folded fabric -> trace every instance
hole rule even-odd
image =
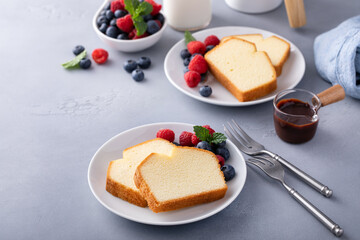
[[[333,84],[339,84],[344,87],[346,94],[356,98],[360,99],[360,15],[346,20],[335,28],[316,37],[314,44],[314,55],[316,68],[323,79],[332,83]]]

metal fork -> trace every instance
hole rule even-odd
[[[265,149],[265,147],[253,139],[232,119],[233,124],[227,122],[229,127],[231,131],[224,125],[224,130],[226,134],[229,138],[240,150],[246,154],[251,156],[262,155],[266,155],[278,161],[284,166],[297,175],[297,176],[323,195],[328,198],[332,196],[333,191],[326,186],[304,172],[280,156],[276,154]]]
[[[246,160],[247,164],[252,164],[258,167],[265,173],[270,177],[281,182],[284,187],[289,193],[292,197],[296,199],[301,205],[321,222],[325,226],[336,236],[339,237],[343,234],[343,229],[339,225],[334,222],[305,198],[300,194],[293,188],[287,185],[284,181],[284,170],[279,162],[267,156],[262,157],[258,156],[258,157]]]

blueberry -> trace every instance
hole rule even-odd
[[[110,22],[110,26],[116,26],[116,20],[114,17]]]
[[[226,140],[218,144],[216,144],[213,146],[216,148],[222,148],[226,146]]]
[[[188,68],[188,66],[186,66],[183,71],[184,71],[184,74],[189,71],[190,71]]]
[[[78,56],[76,55],[78,55],[86,49],[81,45],[77,45],[73,50],[74,55]]]
[[[109,10],[111,7],[111,2],[108,2],[104,7],[103,9],[105,10]]]
[[[133,60],[129,60],[125,62],[124,62],[123,66],[125,70],[129,73],[133,72],[137,67],[137,63]]]
[[[182,51],[181,49],[180,55],[182,59],[189,58],[191,57],[191,55],[187,49],[183,49]]]
[[[99,15],[100,16],[102,16],[106,14],[106,10],[102,10]]]
[[[153,16],[150,14],[143,16],[143,20],[146,22],[150,21],[148,20],[153,20]]]
[[[200,55],[203,56],[203,55],[199,53],[195,53],[192,55],[191,56],[190,60],[192,60],[196,55]]]
[[[109,26],[105,23],[101,24],[101,26],[99,28],[99,30],[103,33],[105,33],[108,27]]]
[[[235,174],[235,170],[232,166],[228,164],[224,164],[221,168],[222,173],[223,172],[225,179],[225,181],[229,181],[234,178]]]
[[[120,18],[125,16],[126,14],[127,16],[127,12],[123,10],[117,9],[119,10],[116,10],[114,14],[115,18]]]
[[[173,142],[174,145],[179,146],[180,146],[180,144],[176,142]]]
[[[185,58],[183,62],[184,66],[188,66],[190,62],[190,58]]]
[[[87,58],[83,58],[85,59],[80,60],[80,64],[79,62],[80,68],[85,69],[86,69],[90,68],[91,64],[91,60]]]
[[[147,23],[147,31],[149,34],[153,34],[159,31],[160,29],[159,25],[153,20],[149,20]]]
[[[132,77],[135,81],[140,82],[140,81],[144,80],[144,74],[142,70],[140,69],[135,69],[132,73]]]
[[[205,47],[207,48],[206,49],[205,53],[206,53],[211,50],[216,46],[213,45],[209,45]]]
[[[111,10],[107,10],[105,15],[106,17],[109,21],[114,18],[114,14]]]
[[[103,15],[101,17],[100,15],[97,19],[97,25],[100,26],[105,23],[106,25],[108,23],[108,19]]]
[[[201,75],[201,82],[204,82],[207,78],[207,72],[202,74]]]
[[[212,151],[211,143],[210,145],[209,143],[205,141],[202,141],[200,142],[195,146],[198,148],[210,151]]]
[[[155,19],[160,21],[161,23],[162,24],[163,24],[165,20],[164,16],[160,13],[156,15],[155,18]]]
[[[225,161],[229,159],[230,157],[230,153],[228,149],[224,147],[221,147],[217,148],[215,152],[217,155],[221,155],[225,160]]]
[[[142,57],[138,59],[137,63],[140,68],[145,69],[149,68],[151,64],[151,61],[149,57]]]
[[[208,97],[212,94],[212,90],[211,87],[206,85],[207,86],[202,86],[199,90],[200,95],[202,95],[204,97]]]
[[[125,33],[121,33],[123,34],[119,34],[117,37],[117,39],[123,40],[127,40],[128,39],[128,35]]]
[[[109,26],[111,27],[108,27],[106,31],[106,35],[112,38],[116,38],[117,37],[119,33],[118,28],[114,26]]]

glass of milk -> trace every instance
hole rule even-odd
[[[170,26],[176,30],[181,31],[191,31],[198,30],[204,28],[209,25],[212,17],[212,7],[211,0],[163,0],[163,10],[167,21]]]

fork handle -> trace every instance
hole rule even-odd
[[[328,217],[304,197],[294,189],[284,185],[287,189],[291,196],[294,198],[308,211],[316,218],[326,227],[332,232],[335,236],[340,237],[343,233],[344,232],[342,228]]]
[[[301,179],[316,190],[329,199],[332,195],[333,191],[331,190],[326,186],[307,174],[295,166],[290,163],[286,160],[280,156],[271,152],[267,151],[264,153],[266,153],[279,162],[284,166],[294,173]]]

